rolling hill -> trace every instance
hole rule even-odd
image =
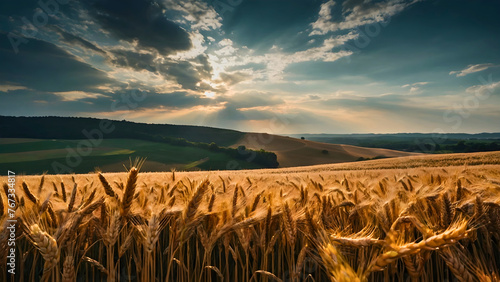
[[[147,124],[124,121],[103,120],[90,118],[37,117],[10,117],[0,116],[0,169],[14,169],[30,174],[46,172],[53,173],[87,173],[97,167],[108,172],[123,171],[123,164],[128,163],[130,158],[146,157],[147,161],[144,168],[148,171],[163,171],[172,169],[185,170],[225,170],[288,167],[350,162],[382,158],[387,158],[416,155],[413,153],[377,148],[367,148],[348,145],[330,144],[282,136],[256,133],[246,133],[233,130],[206,127],[163,124]],[[81,155],[77,165],[67,167],[71,161],[70,152],[76,151],[89,136],[103,139],[92,148],[91,153]],[[110,130],[98,133],[102,123],[108,123]],[[54,163],[62,165],[63,169],[57,169]]]
[[[323,143],[283,136],[255,133],[248,133],[232,146],[244,146],[250,149],[257,150],[262,149],[273,152],[277,155],[280,167],[286,167],[305,166],[323,164],[350,162],[362,160],[381,158],[387,158],[417,155],[417,153],[413,153],[377,148],[367,148],[348,145]]]

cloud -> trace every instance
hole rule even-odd
[[[387,21],[391,17],[399,13],[408,7],[421,0],[406,1],[402,0],[373,1],[351,0],[345,1],[342,6],[342,19],[338,20],[332,13],[332,9],[335,5],[335,1],[331,0],[322,5],[316,21],[311,24],[313,30],[309,35],[322,35],[340,30],[352,29],[360,26]]]
[[[306,50],[297,52],[294,55],[294,62],[308,61],[315,60],[321,60],[327,62],[336,60],[344,56],[352,54],[350,51],[346,51],[332,52],[333,48],[341,46],[349,41],[357,38],[358,34],[354,32],[349,32],[348,34],[332,37],[325,39],[322,46],[310,48]]]
[[[242,72],[234,72],[232,73],[220,73],[220,79],[227,85],[233,85],[241,82],[247,80],[251,79],[252,77],[250,74]]]
[[[486,84],[472,86],[466,89],[466,93],[473,94],[483,99],[490,97],[490,95],[500,95],[500,81],[496,82],[493,82]]]
[[[119,67],[126,68],[141,72],[146,71],[162,76],[165,80],[172,80],[176,82],[183,88],[187,90],[212,90],[212,88],[203,81],[209,81],[212,75],[212,67],[206,55],[202,54],[192,59],[186,60],[175,60],[146,51],[136,51],[117,49],[108,51],[112,56],[108,58],[109,62],[114,65]]]
[[[106,55],[106,52],[100,48],[95,44],[88,41],[87,40],[73,34],[67,32],[56,26],[52,26],[51,28],[62,38],[60,40],[69,44],[70,45],[77,46],[81,47],[86,50],[91,50],[97,53],[102,55]]]
[[[156,60],[157,56],[149,52],[139,52],[130,50],[118,49],[114,49],[109,51],[111,55],[108,59],[111,64],[122,67],[126,68],[130,68],[139,71],[148,70],[155,71],[158,65]]]
[[[295,52],[287,52],[277,46],[272,48],[263,54],[256,54],[251,50],[241,48],[238,53],[230,55],[226,54],[217,55],[216,53],[209,56],[212,64],[217,73],[224,72],[224,69],[247,69],[253,75],[255,79],[278,80],[282,80],[285,70],[290,64],[303,62],[314,61],[332,62],[344,57],[351,55],[353,51],[343,50],[334,51],[334,48],[338,48],[350,40],[357,38],[359,36],[354,31],[343,35],[333,36],[327,38],[318,46]],[[233,47],[227,41],[224,48]],[[265,65],[265,69],[260,68]]]
[[[0,84],[14,84],[19,85],[36,90],[53,92],[74,91],[74,90],[81,91],[90,90],[107,83],[117,83],[109,78],[104,72],[97,69],[88,64],[81,61],[76,57],[68,53],[59,47],[51,43],[36,39],[30,38],[28,43],[21,46],[19,54],[15,54],[6,35],[0,33],[0,77]]]
[[[241,65],[236,65],[227,67],[226,70],[227,71],[232,72],[230,71],[247,70],[257,71],[266,69],[266,64],[264,63],[260,63],[251,62]]]
[[[402,88],[404,88],[418,86],[426,85],[430,82],[415,82],[417,83],[407,84],[403,85]]]
[[[76,101],[86,99],[95,99],[101,97],[105,97],[105,95],[99,93],[95,93],[80,91],[68,91],[66,92],[56,92],[52,93],[54,94],[61,97],[62,101]]]
[[[407,88],[411,89],[409,91],[410,94],[417,94],[422,93],[421,88],[421,86],[427,85],[430,82],[415,82],[417,83],[407,84],[403,85],[402,88]]]
[[[88,13],[107,31],[114,35],[119,39],[130,42],[136,42],[141,48],[152,48],[164,55],[172,54],[176,52],[190,49],[192,46],[188,33],[171,20],[167,19],[163,13],[165,6],[158,2],[143,0],[103,0],[101,1],[91,1],[89,4],[83,4],[88,6]],[[86,1],[81,2],[86,3]]]
[[[111,116],[118,116],[126,112],[143,111],[152,111],[159,110],[167,112],[182,109],[187,109],[200,106],[208,106],[218,103],[211,99],[205,99],[198,95],[193,95],[184,91],[180,91],[168,93],[156,93],[153,91],[142,91],[139,97],[146,97],[138,101],[131,99],[132,91],[128,90],[121,90],[114,93],[101,93],[77,91],[59,92],[53,93],[40,91],[26,90],[14,90],[7,92],[0,92],[0,113],[8,115],[46,115],[87,116],[106,117],[102,113],[107,113]]]
[[[452,75],[456,75],[456,77],[461,77],[465,76],[469,74],[478,72],[483,71],[489,68],[495,67],[499,66],[491,63],[484,63],[486,64],[482,64],[468,65],[465,69],[458,71],[452,71],[448,74]]]
[[[200,55],[204,54],[207,49],[207,46],[205,45],[205,41],[204,37],[200,32],[196,31],[189,33],[189,37],[191,41],[193,46],[190,49],[183,51],[178,52],[174,54],[169,55],[169,58],[176,60],[181,60],[192,59]]]
[[[222,98],[221,101],[227,102],[226,107],[237,109],[247,109],[259,107],[275,106],[285,104],[285,101],[277,95],[272,93],[255,91],[249,91],[245,92],[240,92],[228,97]]]
[[[18,85],[14,85],[7,84],[3,85],[0,85],[0,92],[6,92],[18,90],[24,90],[28,89],[24,86]]]
[[[312,23],[313,30],[310,35],[318,35],[325,34],[330,29],[332,17],[331,10],[335,4],[334,0],[330,0],[327,2],[322,4],[319,13],[318,18],[316,22]]]
[[[207,31],[216,29],[222,26],[222,20],[213,7],[202,1],[185,1],[171,0],[167,0],[163,2],[167,9],[174,10],[180,12],[182,19],[189,22],[191,30],[202,30]]]

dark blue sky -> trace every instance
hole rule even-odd
[[[145,122],[204,125],[248,131],[283,133],[490,132],[500,129],[500,2],[476,0],[435,1],[371,0],[324,1],[308,0],[232,0],[188,1],[104,0],[78,1],[64,0],[30,1],[1,1],[0,9],[0,115],[47,115],[104,117]]]

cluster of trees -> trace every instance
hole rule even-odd
[[[86,137],[82,134],[82,130],[90,131],[99,127],[102,119],[90,118],[68,117],[22,117],[0,116],[0,130],[3,138],[28,138],[51,139],[81,139]],[[118,138],[137,139],[136,135],[158,135],[175,138],[185,138],[188,140],[196,142],[213,142],[225,146],[231,145],[244,136],[243,132],[232,130],[199,126],[135,123],[136,122],[110,120],[113,130],[105,135],[104,138]]]
[[[477,152],[496,151],[500,151],[500,142],[496,141],[469,141],[461,140],[454,144],[433,144],[431,143],[427,144],[423,144],[423,146],[415,146],[411,148],[415,151],[421,151],[433,153],[462,153]]]
[[[245,134],[238,131],[208,127],[164,124],[148,124],[125,121],[112,121],[112,130],[102,138],[118,138],[137,139],[165,143],[178,146],[184,146],[202,148],[217,152],[225,153],[235,159],[247,161],[268,168],[275,168],[279,166],[276,154],[262,150],[253,150],[224,147],[235,143]],[[91,118],[61,117],[22,117],[0,116],[0,130],[3,138],[28,138],[51,139],[82,139],[86,137],[81,130],[92,130],[99,127],[101,119]]]
[[[396,150],[412,152],[433,153],[464,153],[471,152],[494,151],[500,150],[500,133],[462,134],[457,134],[453,133],[447,134],[402,134],[362,134],[340,135],[313,135],[304,137],[313,141],[337,144],[345,144],[363,147],[392,149]]]
[[[218,146],[215,142],[208,143],[200,142],[195,142],[189,141],[184,138],[176,138],[157,135],[152,136],[147,134],[137,134],[138,139],[146,140],[156,142],[165,143],[176,146],[195,147],[210,150],[210,151],[224,153],[235,159],[248,161],[262,166],[268,168],[276,168],[280,165],[277,160],[277,156],[275,153],[263,150],[252,150],[248,149],[244,146],[239,146],[238,148],[234,148]]]

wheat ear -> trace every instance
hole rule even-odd
[[[118,197],[117,195],[104,176],[100,173],[99,172],[98,177],[103,187],[105,192],[109,197],[113,198],[118,199]]]
[[[72,282],[76,281],[76,276],[74,264],[74,259],[73,255],[67,255],[65,259],[63,265],[62,281],[65,282]]]
[[[25,181],[22,182],[22,187],[25,194],[28,199],[35,204],[38,204],[38,200],[36,196],[33,195]]]
[[[208,180],[204,180],[206,181],[202,182],[193,195],[188,204],[185,214],[185,219],[192,219],[196,213],[199,206],[203,198],[203,196],[207,190],[209,186],[209,184]]]
[[[133,167],[132,167],[129,172],[129,173],[124,193],[122,198],[121,207],[121,212],[123,217],[127,216],[130,210],[134,196],[136,188],[136,184],[137,180],[138,172],[137,168]]]
[[[68,212],[71,212],[73,209],[75,203],[77,191],[77,185],[75,182],[73,189],[70,200],[68,204]]]
[[[59,251],[57,243],[55,239],[47,233],[41,230],[37,223],[29,227],[30,235],[35,245],[40,252],[45,261],[44,272],[54,267],[57,263],[59,259]]]

